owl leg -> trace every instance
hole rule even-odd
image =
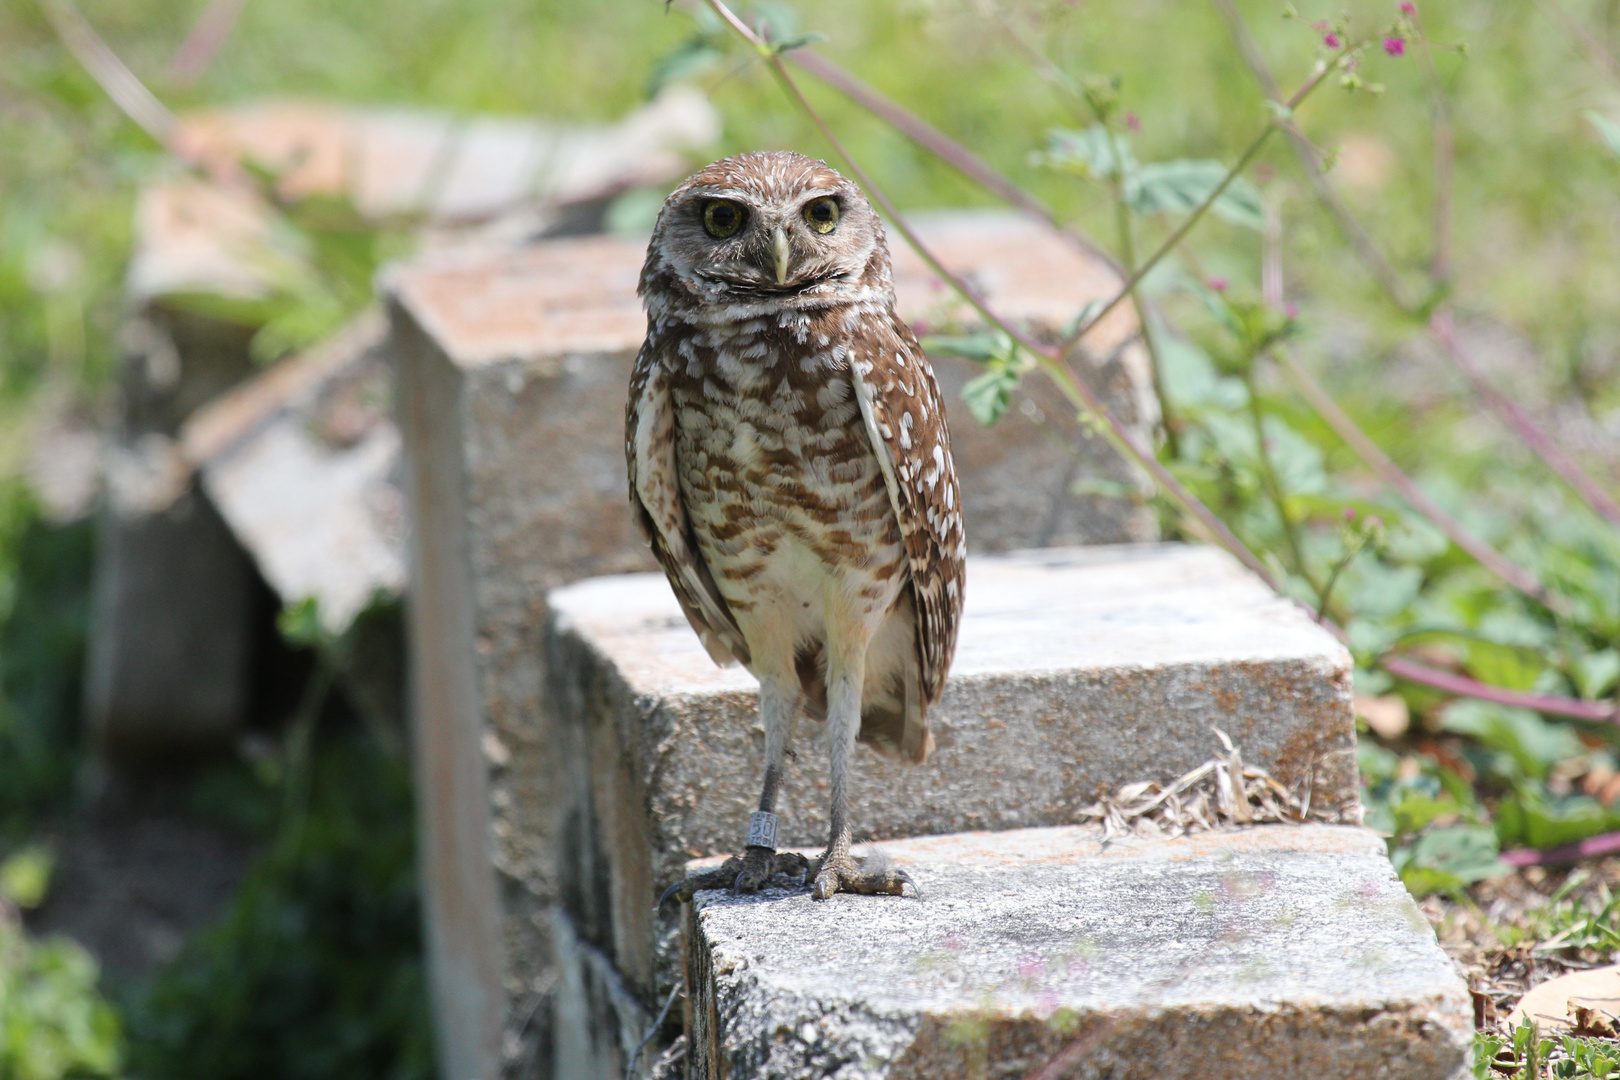
[[[847,784],[850,762],[861,721],[861,696],[864,677],[864,647],[840,664],[835,659],[829,666],[829,681],[827,736],[829,745],[831,798],[829,839],[827,849],[813,867],[812,899],[824,900],[841,891],[869,894],[901,895],[906,884],[916,887],[907,874],[871,859],[857,860],[850,853],[852,830],[849,822]]]
[[[789,690],[774,680],[761,680],[761,714],[766,736],[766,763],[758,812],[751,817],[744,855],[731,857],[717,869],[692,875],[668,888],[659,899],[658,907],[674,897],[685,903],[696,891],[730,888],[735,892],[756,892],[779,873],[803,881],[807,875],[809,861],[797,852],[776,852],[776,817],[774,807],[785,762],[787,745],[802,705],[797,687]]]

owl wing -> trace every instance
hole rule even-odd
[[[712,659],[719,665],[751,662],[750,651],[695,542],[679,488],[674,425],[674,410],[663,365],[658,361],[655,344],[650,336],[638,355],[631,378],[626,415],[626,447],[630,500],[636,517],[676,595],[686,617]]]
[[[965,541],[958,488],[943,405],[933,372],[910,330],[891,312],[888,321],[860,330],[851,357],[851,369],[863,419],[882,468],[907,555],[916,621],[916,641],[922,694],[929,705],[939,700],[954,653],[963,598]]]

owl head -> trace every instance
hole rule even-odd
[[[659,295],[678,310],[670,314],[714,313],[714,305],[755,309],[789,307],[805,309],[891,296],[888,254],[881,222],[858,187],[824,162],[790,152],[750,152],[719,160],[685,180],[665,201],[654,228],[640,289],[644,299]]]

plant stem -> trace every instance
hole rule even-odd
[[[1269,449],[1264,429],[1264,417],[1254,374],[1253,357],[1243,380],[1248,396],[1247,408],[1256,442],[1256,450],[1262,486],[1270,498],[1277,513],[1296,571],[1319,597],[1318,612],[1319,622],[1326,614],[1326,601],[1325,588],[1315,580],[1306,561],[1297,524],[1287,509],[1286,498]]]
[[[1433,50],[1426,36],[1419,31],[1418,37],[1432,114],[1431,123],[1434,165],[1433,247],[1431,273],[1435,295],[1444,295],[1449,289],[1452,276],[1451,242],[1455,140],[1449,104],[1434,61]],[[1414,12],[1410,17],[1416,21],[1419,16]]]
[[[1320,204],[1330,213],[1348,240],[1357,257],[1396,307],[1408,312],[1415,311],[1417,305],[1408,299],[1399,275],[1355,216],[1350,212],[1321,166],[1321,154],[1291,119],[1283,123],[1283,128]],[[1280,88],[1232,0],[1212,0],[1226,23],[1240,54],[1269,102],[1280,102]]]
[[[1369,466],[1415,510],[1434,525],[1455,544],[1512,587],[1558,614],[1567,614],[1567,606],[1530,572],[1510,561],[1488,543],[1468,529],[1435,501],[1378,446],[1332,398],[1286,348],[1274,345],[1271,353],[1315,410],[1354,451]]]
[[[1429,328],[1443,350],[1490,408],[1555,472],[1562,478],[1593,511],[1615,526],[1620,526],[1620,505],[1548,434],[1514,401],[1492,384],[1474,358],[1457,340],[1449,311],[1441,310],[1429,319]]]
[[[1501,853],[1502,861],[1513,867],[1524,867],[1534,865],[1555,865],[1620,853],[1620,832],[1608,832],[1570,844],[1547,849],[1516,849]]]
[[[1044,223],[1088,254],[1116,269],[1119,265],[1113,256],[1074,228],[1060,220],[1055,211],[950,137],[825,58],[809,49],[790,50],[787,59],[814,75],[901,132],[945,163],[1016,208]]]
[[[140,80],[102,39],[71,0],[39,0],[40,6],[62,43],[124,114],[159,144],[171,150],[178,122],[175,116]]]
[[[1137,315],[1145,347],[1149,357],[1154,391],[1159,405],[1161,422],[1165,437],[1165,449],[1172,460],[1179,457],[1178,422],[1173,411],[1166,384],[1162,356],[1151,313],[1138,284],[1130,287],[1130,297]],[[1117,169],[1110,184],[1115,207],[1123,271],[1128,278],[1134,277],[1136,261],[1131,215],[1122,177]],[[1115,138],[1114,149],[1116,161],[1124,161],[1123,149]]]

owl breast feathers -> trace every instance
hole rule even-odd
[[[823,163],[792,153],[750,153],[716,162],[688,180],[664,203],[638,288],[648,312],[648,334],[633,370],[627,414],[627,455],[632,506],[690,622],[717,663],[742,662],[766,688],[787,685],[811,717],[827,717],[829,669],[862,671],[860,739],[880,750],[921,762],[932,746],[925,713],[939,699],[954,650],[962,601],[965,546],[959,494],[938,386],[914,336],[895,313],[889,258],[880,221],[857,187]]]

